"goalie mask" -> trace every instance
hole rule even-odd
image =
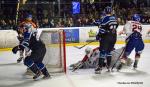
[[[88,54],[92,51],[92,48],[88,47],[85,49],[85,53]]]

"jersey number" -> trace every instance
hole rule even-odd
[[[112,29],[116,29],[117,27],[117,25],[111,25],[110,27],[111,31]]]
[[[142,27],[141,26],[137,24],[133,24],[132,27],[133,25],[132,31],[141,31],[142,29]]]

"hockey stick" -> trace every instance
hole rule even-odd
[[[93,42],[95,42],[95,40],[93,40],[89,42],[80,47],[76,46],[74,46],[75,48],[80,49],[81,49],[89,44]]]
[[[114,64],[113,65],[111,69],[112,72],[117,63],[120,59],[120,58],[123,54],[126,48],[126,46],[125,46],[122,51],[121,53]]]
[[[121,53],[114,64],[111,69],[112,72],[113,70],[113,69],[116,65],[122,55],[123,55],[126,48],[126,45],[125,46]],[[126,44],[128,43],[130,36],[132,36],[133,33],[131,34],[127,37],[125,43],[126,41]]]

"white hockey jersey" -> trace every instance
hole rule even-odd
[[[134,21],[129,21],[125,24],[124,28],[124,32],[127,36],[127,38],[134,32],[136,31],[137,32],[141,33],[142,29],[142,24],[140,22]]]

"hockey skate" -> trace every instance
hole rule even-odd
[[[44,76],[43,75],[43,79],[47,79],[51,78],[51,77],[47,69],[46,68],[45,66],[41,71],[41,72]]]
[[[120,64],[116,67],[118,73],[122,68],[123,64],[122,63]]]
[[[106,64],[107,72],[111,72],[111,71],[110,67]]]
[[[136,59],[133,66],[134,71],[135,70],[137,69],[137,65],[138,61]]]
[[[107,72],[111,72],[110,68],[107,68]]]
[[[46,74],[48,75],[44,75],[43,78],[44,79],[50,79],[51,78],[50,74]]]
[[[102,69],[99,67],[98,66],[95,70],[95,74],[101,74]]]
[[[40,70],[39,72],[38,70],[37,72],[34,76],[33,78],[34,80],[38,80],[41,74]]]

